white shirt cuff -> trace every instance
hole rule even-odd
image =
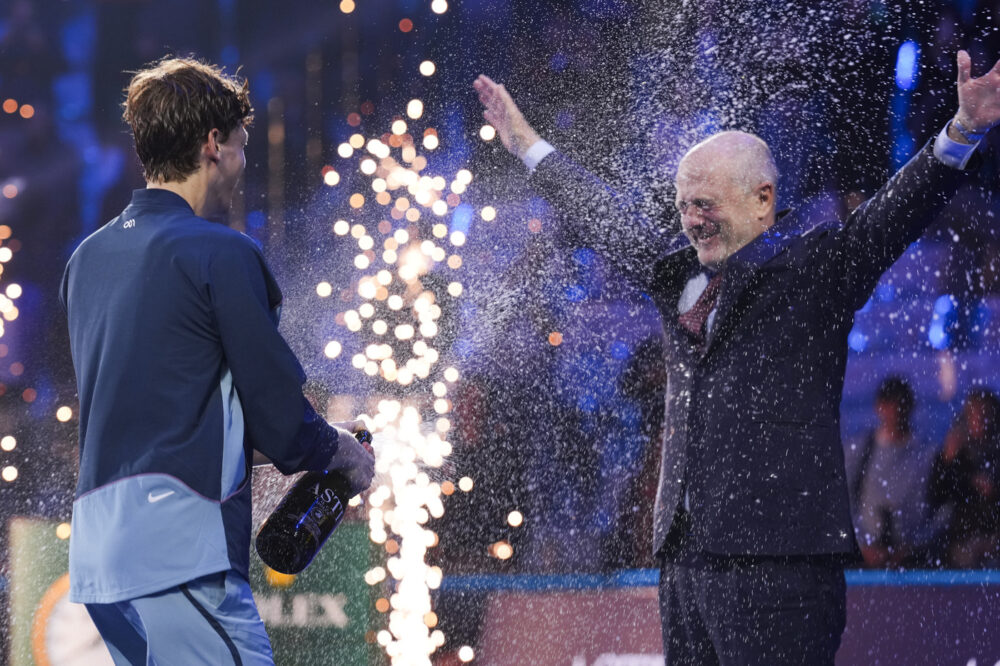
[[[947,135],[948,125],[947,123],[935,140],[934,149],[934,154],[937,159],[944,164],[950,167],[958,169],[964,169],[981,142],[973,144],[965,144],[953,140]]]
[[[534,171],[538,164],[547,156],[555,150],[553,146],[544,140],[538,140],[528,148],[523,157],[522,160],[529,171]]]

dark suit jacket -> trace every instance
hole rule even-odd
[[[687,280],[698,267],[696,254],[683,235],[672,237],[625,198],[558,152],[546,157],[531,176],[533,188],[560,211],[580,221],[567,229],[578,241],[594,248],[654,299],[662,315],[668,378],[661,472],[654,521],[654,552],[662,550],[686,488],[690,501],[691,536],[698,550],[723,555],[784,555],[851,554],[857,551],[850,514],[839,423],[848,337],[855,311],[865,303],[880,276],[921,233],[964,180],[963,173],[938,162],[929,143],[844,223],[825,223],[810,229],[792,213],[779,219],[773,227],[727,260],[715,318],[704,353],[695,348],[677,322],[677,300]]]

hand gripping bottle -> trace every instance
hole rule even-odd
[[[351,495],[347,479],[338,471],[325,470],[304,473],[295,483],[264,523],[257,535],[255,545],[261,560],[270,568],[283,574],[297,574],[308,566],[324,543],[341,522]],[[356,434],[357,439],[369,449],[373,438],[369,431],[364,430]]]

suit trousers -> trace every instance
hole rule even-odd
[[[819,666],[832,665],[846,624],[846,587],[842,565],[825,558],[724,557],[700,554],[695,558],[662,558],[659,590],[661,619],[666,666],[704,666],[714,664],[722,666]]]

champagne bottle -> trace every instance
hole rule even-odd
[[[273,570],[286,574],[297,574],[308,566],[330,535],[337,527],[343,518],[348,502],[352,495],[346,478],[338,471],[325,470],[304,473],[295,483],[264,523],[257,535],[255,542],[256,549],[263,562]],[[355,435],[362,444],[371,446],[372,436],[368,430],[363,430]]]

